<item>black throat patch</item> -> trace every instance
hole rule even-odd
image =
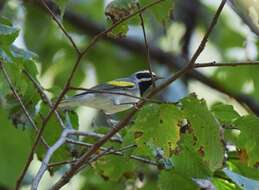
[[[143,95],[146,91],[152,84],[152,80],[147,80],[149,81],[143,81],[139,82],[139,87],[141,96],[143,96]]]

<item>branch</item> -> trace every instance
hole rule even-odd
[[[122,120],[110,131],[102,138],[95,144],[83,155],[76,161],[73,165],[61,178],[51,189],[51,190],[55,190],[59,189],[69,182],[72,177],[78,172],[82,165],[83,165],[88,162],[92,155],[95,154],[98,149],[104,144],[114,135],[119,131],[126,126],[131,119],[138,110],[138,108],[142,107],[144,105],[144,101],[139,101],[132,111]],[[148,97],[151,97],[156,94],[162,90],[174,81],[184,74],[193,69],[193,65],[194,65],[197,58],[204,48],[207,41],[207,39],[210,33],[215,25],[220,14],[225,4],[226,0],[222,0],[220,5],[215,15],[207,32],[202,40],[200,45],[199,47],[194,54],[194,55],[189,63],[189,64],[179,71],[173,76],[172,76],[165,82],[161,85],[157,87],[152,90]]]
[[[245,61],[241,62],[227,63],[219,63],[215,61],[211,62],[205,63],[196,63],[194,67],[196,68],[211,67],[229,67],[244,66],[259,66],[259,61]]]
[[[41,166],[33,180],[32,186],[32,190],[37,190],[39,183],[44,174],[47,170],[49,166],[49,162],[52,156],[59,147],[63,145],[66,141],[68,142],[73,141],[66,138],[70,136],[71,135],[84,136],[88,136],[98,138],[98,139],[103,138],[104,135],[92,132],[79,131],[72,129],[65,128],[62,133],[59,139],[57,140],[55,144],[48,149],[46,154],[41,164]],[[109,139],[112,141],[113,141],[121,143],[121,140],[115,137]]]
[[[194,65],[196,60],[197,60],[198,57],[204,49],[207,42],[209,36],[217,22],[219,16],[226,2],[226,0],[222,0],[222,2],[219,7],[214,16],[210,25],[201,42],[198,48],[195,52],[191,59],[189,64],[192,66]]]
[[[129,158],[135,160],[148,164],[156,166],[158,166],[158,163],[152,160],[147,159],[139,156],[134,155],[130,155]],[[128,145],[127,147],[123,147],[117,150],[113,149],[111,149],[109,153],[108,151],[107,154],[112,154],[120,156],[124,156],[123,151],[127,150],[128,149],[129,149]],[[93,145],[93,144],[82,142],[80,142],[72,140],[67,140],[68,143],[71,143],[79,145],[88,147],[92,147]],[[100,150],[107,151],[107,148],[101,147],[100,146]],[[130,145],[130,148],[137,146],[135,145]],[[67,164],[67,162],[64,162],[64,164]],[[73,163],[77,161],[72,161]]]
[[[103,138],[104,134],[97,133],[89,131],[81,131],[73,130],[75,131],[70,131],[69,135],[83,136],[92,137],[99,139]],[[112,137],[110,140],[115,142],[122,143],[122,140],[116,137]]]

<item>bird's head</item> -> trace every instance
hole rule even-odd
[[[153,71],[151,74],[149,70],[142,70],[144,71],[139,71],[134,73],[133,76],[136,80],[139,86],[139,88],[142,96],[151,85],[152,87],[152,80],[154,80],[154,82],[160,79],[162,79],[162,77],[157,76]]]

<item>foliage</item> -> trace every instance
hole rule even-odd
[[[83,176],[81,189],[159,189],[163,190],[176,189],[200,189],[196,179],[208,179],[215,188],[228,190],[241,189],[257,189],[259,185],[259,117],[250,111],[243,114],[230,103],[218,102],[208,107],[209,98],[203,99],[193,93],[183,97],[176,103],[164,101],[158,102],[146,102],[127,126],[117,134],[124,140],[120,143],[109,141],[102,147],[112,151],[91,162],[81,174]],[[35,143],[36,132],[13,92],[15,90],[38,128],[43,127],[46,117],[51,109],[46,103],[33,81],[39,84],[52,102],[56,101],[66,83],[78,56],[65,35],[51,18],[42,8],[31,2],[20,3],[15,9],[11,1],[5,4],[0,20],[0,119],[1,123],[0,144],[0,186],[9,189],[13,189],[16,181],[24,167],[31,148]],[[105,41],[98,41],[86,54],[82,59],[72,81],[72,86],[79,86],[95,76],[98,82],[102,82],[116,78],[127,76],[135,71],[147,68],[145,56],[134,52],[127,51],[113,44],[117,43],[130,49],[132,44],[127,44],[120,38],[126,36],[133,27],[141,29],[139,13],[118,25],[109,32],[106,38],[111,37],[109,42]],[[91,19],[95,23],[105,25],[109,27],[146,6],[152,2],[145,0],[113,0],[104,8],[105,1],[101,0],[91,1],[78,1],[58,0],[54,1],[60,10],[59,20],[80,49],[84,49],[93,37],[82,33],[82,28],[77,28],[75,24],[69,20],[66,10],[81,14],[82,19]],[[216,69],[210,78],[219,84],[219,89],[225,89],[236,95],[239,101],[241,94],[258,102],[259,92],[258,67],[248,65],[243,67],[223,67]],[[142,12],[146,28],[152,45],[162,49],[159,43],[163,36],[161,30],[171,31],[163,27],[172,25],[170,18],[173,14],[175,1],[169,0],[164,0]],[[224,14],[211,37],[210,43],[216,48],[223,59],[227,61],[237,61],[227,53],[237,47],[244,50],[243,44],[246,36],[231,26]],[[51,163],[75,159],[88,149],[66,143],[58,149],[51,158]],[[42,136],[50,146],[58,140],[62,132],[59,121],[54,114],[49,118]],[[66,125],[75,129],[80,128],[80,114],[76,112],[69,112],[58,110]],[[36,150],[37,161],[41,162],[46,154],[47,149],[41,142]],[[7,18],[3,16],[16,15],[20,10],[21,6],[23,10],[23,23],[19,26],[13,26],[17,21],[16,17]],[[97,126],[87,128],[95,133],[105,134],[111,129]],[[48,168],[50,174],[58,173],[63,174],[67,170],[67,166]],[[96,138],[79,138],[72,136],[73,140],[80,140],[84,143],[96,143]],[[201,30],[206,32],[207,18],[200,18],[199,25]],[[216,10],[203,4],[209,18]],[[7,72],[12,84],[8,82],[3,70]],[[169,67],[158,66],[154,60],[154,64],[162,69],[167,71]],[[26,175],[31,183],[30,170]],[[96,156],[100,155],[103,149],[98,149]],[[251,90],[246,90],[248,84],[252,86]],[[142,31],[136,35],[143,36]],[[97,118],[98,122],[105,119]],[[24,179],[23,186],[28,182]],[[76,93],[69,91],[68,95]],[[31,80],[26,73],[30,74]],[[18,41],[23,40],[24,44]]]

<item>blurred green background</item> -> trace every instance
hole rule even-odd
[[[77,54],[64,34],[44,8],[40,5],[39,1],[2,0],[0,4],[0,15],[10,19],[15,28],[19,28],[19,35],[14,42],[15,46],[34,52],[36,56],[32,64],[25,59],[26,67],[38,80],[54,100],[60,93],[66,81],[77,58]],[[144,12],[144,20],[151,57],[152,69],[161,76],[167,77],[185,65],[198,46],[220,2],[209,0],[173,0],[168,3]],[[244,105],[250,101],[254,105],[259,104],[259,67],[253,66],[242,66],[240,67],[202,68],[185,76],[171,85],[158,97],[163,100],[175,102],[193,92],[197,94],[199,98],[204,98],[209,106],[219,101],[233,105],[236,111],[242,115],[255,111]],[[259,60],[259,44],[258,37],[259,3],[255,1],[230,1],[224,8],[217,25],[210,37],[205,49],[198,58],[197,62],[201,63],[214,61],[219,62],[231,62]],[[107,37],[101,40],[83,57],[71,84],[75,87],[81,87],[88,88],[102,82],[129,75],[136,71],[148,68],[145,54],[144,41],[141,26],[137,23],[129,23],[129,29],[126,38],[118,39]],[[59,0],[55,1],[60,7],[55,13],[80,49],[84,49],[95,34],[110,26],[104,14],[105,8],[109,1],[101,0],[74,0],[66,1]],[[80,176],[75,177],[65,189],[123,189],[122,183],[107,181],[100,176],[91,174],[95,172],[89,169]],[[22,117],[13,97],[6,98],[9,92],[6,87],[4,79],[0,77],[0,83],[1,117],[6,125],[13,125],[3,118],[11,118],[21,123]],[[40,99],[32,85],[19,73],[12,73],[13,80],[29,109],[33,110]],[[79,129],[84,130],[90,128],[94,119],[98,123],[100,118],[96,110],[83,107],[76,110],[78,114]],[[60,130],[53,128],[55,121],[51,120],[49,125],[53,126],[45,132],[58,138]],[[55,181],[56,177],[52,178],[46,175],[41,185],[41,189],[47,189],[50,181]],[[35,173],[35,169],[40,165],[36,158],[30,170],[31,174],[26,176],[28,182]],[[152,169],[143,166],[142,170],[147,173],[149,179],[157,178]],[[128,189],[133,189],[137,182],[128,180]],[[241,102],[236,101],[233,96],[248,97],[249,100],[240,98]],[[142,189],[153,189],[152,181]],[[10,173],[4,177],[8,181],[14,173]],[[10,158],[0,155],[0,159],[7,160]],[[66,95],[73,95],[76,91],[71,91]],[[5,57],[1,48],[1,57]],[[87,176],[87,183],[82,179]],[[150,1],[140,1],[144,4]],[[29,141],[26,136],[24,142]],[[25,184],[24,189],[29,189]],[[21,148],[20,151],[28,151]],[[59,177],[58,172],[54,176]],[[17,145],[11,146],[16,149]],[[259,111],[255,114],[259,116]],[[0,160],[0,163],[6,163]]]

